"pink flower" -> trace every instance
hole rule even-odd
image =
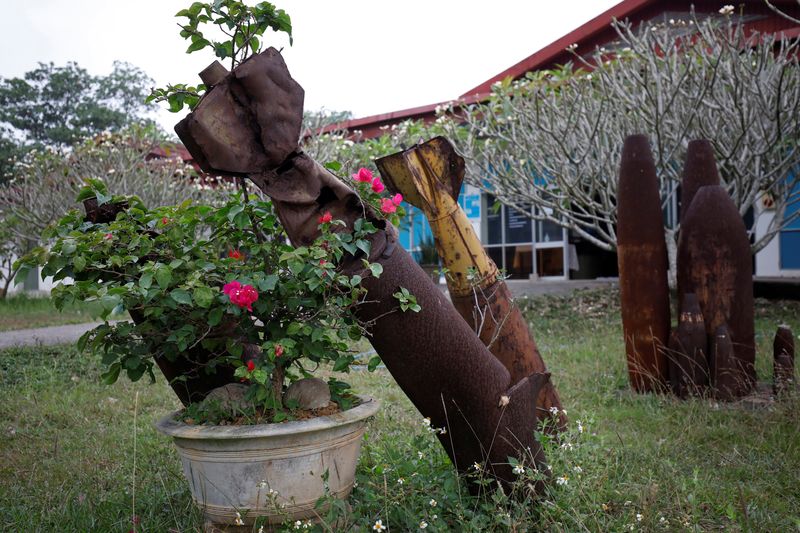
[[[399,192],[392,197],[392,202],[395,206],[399,206],[403,200],[403,197]]]
[[[331,211],[326,211],[325,213],[318,218],[318,223],[321,224],[328,223],[332,221],[332,216],[330,212]]]
[[[361,167],[357,173],[352,175],[352,177],[355,181],[360,182],[367,183],[372,182],[373,178],[372,172],[369,169]]]
[[[249,372],[251,372],[255,370],[255,366],[256,366],[253,360],[249,360],[248,362],[247,360],[247,368]]]
[[[105,239],[108,240],[112,240],[113,238],[113,237],[112,233],[106,233],[104,236]]]
[[[326,260],[324,259],[320,259],[319,262],[319,266],[325,266],[326,262]]]
[[[223,293],[229,296],[230,296],[232,292],[237,291],[241,288],[241,284],[237,281],[233,281],[229,283],[228,283],[223,286]]]
[[[241,286],[237,289],[233,289],[228,295],[232,303],[233,303],[241,308],[245,308],[252,313],[252,303],[258,300],[258,293],[254,287],[250,285]]]
[[[380,178],[375,178],[372,182],[371,188],[375,193],[379,193],[383,192],[385,188],[383,184],[380,180]]]
[[[162,225],[167,225],[169,223],[169,219],[167,217],[163,217],[161,220]]]
[[[280,357],[284,352],[284,348],[279,344],[275,344],[274,348],[276,357]]]
[[[228,251],[228,257],[237,260],[242,260],[243,258],[243,254],[237,249],[233,249]]]
[[[382,198],[381,201],[381,211],[385,214],[390,214],[396,212],[397,207],[390,198]]]

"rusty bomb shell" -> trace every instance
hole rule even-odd
[[[678,244],[678,296],[693,292],[696,296],[704,319],[707,336],[715,335],[719,327],[726,323],[730,334],[736,364],[726,368],[726,372],[739,372],[738,378],[731,378],[730,393],[736,396],[744,396],[751,391],[756,382],[754,333],[752,267],[750,246],[743,220],[726,191],[720,186],[704,186],[699,189],[692,202],[684,220]]]
[[[789,391],[794,390],[796,381],[795,380],[794,358],[795,354],[794,338],[792,331],[788,325],[780,325],[776,332],[773,344],[773,391],[777,397]]]
[[[364,303],[356,308],[357,317],[366,325],[371,342],[395,380],[432,427],[447,430],[437,436],[458,470],[467,474],[475,463],[482,463],[485,473],[510,488],[516,477],[507,458],[515,457],[547,470],[541,445],[535,438],[536,411],[530,408],[550,375],[538,372],[513,382],[509,372],[487,348],[408,253],[397,244],[397,232],[368,209],[365,214],[379,229],[368,238],[371,244],[368,256],[348,256],[337,266],[346,273],[364,272],[363,259],[383,265],[381,277],[365,276],[361,284],[368,291]],[[320,235],[317,219],[326,210],[352,230],[355,220],[365,215],[363,203],[350,188],[298,148],[299,126],[302,116],[302,89],[292,79],[279,53],[268,50],[238,66],[203,97],[194,111],[176,128],[193,156],[208,166],[203,169],[225,175],[243,173],[272,198],[274,208],[293,245],[308,244]],[[422,308],[418,313],[399,313],[393,293],[401,286],[412,292]],[[250,139],[243,145],[236,145],[236,139]],[[214,91],[221,91],[222,97],[214,97]],[[263,161],[262,169],[252,166]],[[542,490],[543,480],[535,488]],[[481,487],[473,483],[472,491]]]
[[[617,246],[622,318],[630,383],[636,392],[665,391],[668,377],[668,364],[663,349],[667,345],[670,328],[670,307],[667,275],[668,263],[658,181],[648,139],[645,135],[633,135],[626,138],[622,152],[617,197]]]
[[[545,373],[547,369],[533,337],[505,282],[498,278],[498,268],[485,251],[466,215],[457,202],[465,172],[464,160],[456,152],[450,141],[443,137],[437,137],[408,149],[376,160],[376,164],[390,191],[401,193],[406,201],[422,210],[430,223],[439,255],[449,272],[447,283],[452,302],[459,313],[475,331],[479,331],[480,338],[510,372],[512,381],[516,381],[534,373]],[[557,426],[563,429],[567,423],[557,391],[551,381],[542,387],[537,404],[539,419],[550,417],[554,410],[558,413]],[[478,273],[475,279],[470,280],[469,272]]]
[[[727,324],[723,323],[716,328],[710,344],[711,348],[710,368],[712,392],[715,398],[725,401],[731,401],[741,396],[742,384],[742,375],[736,360],[731,336]]]
[[[680,209],[682,223],[693,199],[700,187],[711,185],[720,185],[720,180],[712,145],[707,139],[690,140],[688,147],[682,175],[681,186]]]

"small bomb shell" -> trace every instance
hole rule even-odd
[[[712,146],[709,140],[702,139],[690,141],[688,147],[682,175],[680,205],[682,223],[697,192],[701,187],[709,185],[720,185],[720,179]]]
[[[670,350],[669,354],[670,362],[670,382],[674,393],[680,397],[700,393],[709,382],[709,374],[707,358],[708,350],[708,344],[704,321],[696,296],[692,293],[683,294],[680,310],[678,327],[670,335]]]

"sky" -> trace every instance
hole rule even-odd
[[[616,4],[619,0],[494,0],[490,2],[469,0],[406,0],[399,2],[372,0],[277,0],[273,3],[292,17],[294,44],[290,46],[284,34],[267,33],[265,42],[281,49],[292,75],[305,89],[305,109],[351,111],[356,118],[451,100],[559,38]],[[3,15],[0,19],[0,76],[7,78],[21,76],[41,62],[54,62],[57,66],[73,60],[94,75],[109,74],[114,60],[124,60],[143,69],[160,88],[168,83],[198,83],[197,73],[215,59],[209,50],[186,54],[187,42],[180,38],[175,13],[193,3],[187,0],[0,0]],[[155,118],[169,131],[182,116],[161,109]]]

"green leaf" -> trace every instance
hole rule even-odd
[[[116,382],[120,374],[121,366],[119,362],[115,362],[117,363],[112,364],[108,371],[102,374],[101,378],[106,384],[110,385]]]
[[[333,367],[333,371],[344,371],[348,369],[353,360],[352,356],[340,356],[335,362]]]
[[[73,265],[75,272],[81,272],[85,269],[87,262],[85,258],[81,256],[77,256],[73,258]]]
[[[325,162],[324,167],[332,171],[333,172],[337,172],[342,169],[342,165],[340,162],[336,161],[332,161],[327,163],[326,164]]]
[[[168,288],[172,280],[172,273],[171,269],[167,266],[161,266],[156,270],[155,275],[156,280],[160,288],[164,289]]]
[[[211,46],[211,43],[207,40],[202,38],[195,41],[187,48],[186,53],[188,54],[193,52],[198,51],[208,46]]]
[[[219,307],[212,309],[209,313],[207,322],[209,326],[215,326],[219,324],[224,312],[224,308]]]
[[[381,264],[377,263],[372,263],[369,265],[369,269],[375,278],[379,278],[380,276],[383,272],[383,268]]]
[[[381,361],[380,357],[376,355],[371,358],[368,363],[367,367],[370,372],[374,371],[381,363]]]
[[[143,288],[144,289],[148,289],[150,288],[152,284],[153,274],[149,272],[147,272],[140,277],[139,282],[139,286]]]
[[[175,289],[170,292],[170,297],[178,303],[181,304],[191,305],[192,301],[192,297],[186,290],[182,289]]]
[[[203,286],[194,289],[193,294],[193,298],[197,305],[203,308],[208,308],[213,301],[215,295],[211,288]]]

